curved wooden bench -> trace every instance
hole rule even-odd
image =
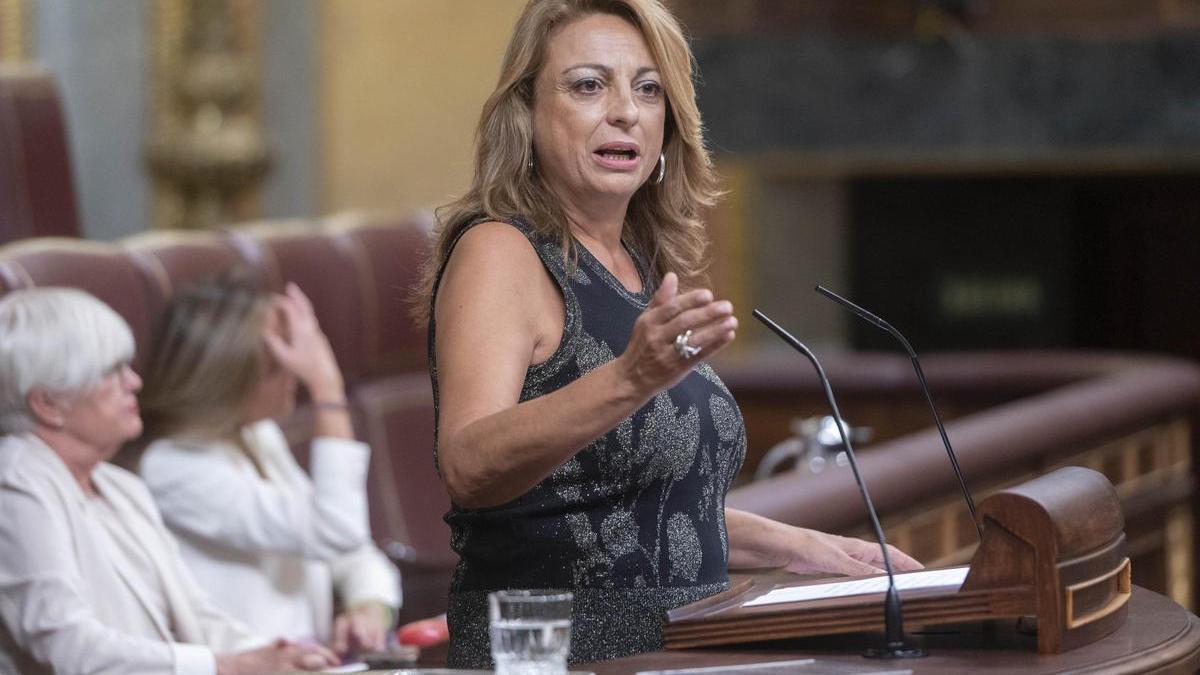
[[[1117,488],[1127,522],[1135,583],[1166,593],[1186,607],[1192,604],[1194,427],[1200,416],[1200,367],[1188,361],[1168,357],[1067,352],[933,354],[921,362],[947,424],[947,431],[977,501],[990,492],[1067,464],[1101,470]],[[976,543],[976,535],[936,428],[929,426],[915,432],[890,435],[882,442],[858,448],[861,470],[883,519],[889,542],[908,550],[927,563],[942,565],[967,561]],[[867,518],[849,470],[825,470],[818,476],[797,471],[739,487],[730,493],[727,504],[794,524],[865,536]],[[892,406],[901,418],[930,420],[907,357],[871,354],[834,356],[825,365],[842,408],[869,417],[873,406]],[[787,366],[769,357],[747,363],[727,362],[718,369],[742,404],[748,427],[762,429],[778,421],[780,407],[793,406],[799,411],[824,413],[816,381],[801,359]],[[847,412],[852,424],[863,422]]]

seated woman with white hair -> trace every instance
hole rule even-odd
[[[137,477],[105,462],[124,444],[143,430],[136,395],[142,381],[129,365],[135,346],[129,327],[111,308],[80,290],[46,288],[14,292],[0,299],[0,673],[216,673],[220,675],[323,668],[338,663],[329,650],[258,638],[210,603],[180,558],[175,540],[164,526],[151,496]]]

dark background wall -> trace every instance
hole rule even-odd
[[[735,0],[725,3],[678,0],[673,4],[693,33],[701,78],[700,101],[719,166],[732,169],[755,196],[727,208],[720,218],[750,263],[741,283],[749,303],[777,307],[785,319],[830,344],[891,349],[884,335],[838,316],[831,330],[807,318],[826,309],[807,292],[815,280],[839,288],[894,322],[922,349],[1073,347],[1160,350],[1200,357],[1200,2],[1194,0],[1076,0],[1072,2],[937,0]]]

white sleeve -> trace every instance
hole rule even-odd
[[[175,643],[171,645],[175,662],[174,675],[201,675],[216,674],[216,664],[215,655],[211,649],[197,645]]]
[[[332,563],[331,570],[335,587],[344,607],[352,607],[365,602],[379,602],[394,610],[399,609],[402,603],[402,595],[399,572],[390,560],[374,545],[367,545],[348,555],[340,557]]]
[[[204,646],[175,644],[130,635],[100,621],[82,591],[69,531],[42,497],[32,492],[7,485],[0,488],[0,617],[13,640],[35,660],[60,675],[210,675],[215,672],[215,659],[211,650]]]
[[[175,538],[165,527],[155,510],[151,515],[152,521],[161,534],[174,573],[203,635],[205,644],[220,652],[237,652],[266,646],[271,640],[253,634],[248,627],[215,605],[197,581],[184,561]]]
[[[141,462],[141,475],[150,489],[166,524],[175,532],[235,550],[299,555],[311,560],[331,561],[370,542],[365,482],[370,450],[364,443],[340,439],[318,439],[313,442],[311,461],[314,490],[309,495],[268,481],[229,462],[220,448],[182,447],[163,440],[152,445]]]

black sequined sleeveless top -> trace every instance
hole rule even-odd
[[[486,594],[497,589],[530,588],[570,589],[575,595],[571,649],[572,662],[603,660],[661,648],[663,612],[726,589],[728,548],[723,508],[725,496],[743,461],[746,446],[743,420],[729,392],[707,364],[700,363],[676,386],[660,394],[604,435],[592,442],[524,495],[497,507],[475,510],[453,508],[444,518],[450,526],[452,547],[460,557],[451,585],[448,617],[451,631],[450,665],[454,667],[491,667]],[[625,350],[636,319],[647,305],[655,285],[643,256],[630,251],[641,273],[643,293],[630,292],[580,244],[577,266],[567,266],[560,242],[539,235],[519,218],[508,222],[526,235],[562,293],[566,313],[562,343],[549,359],[528,369],[519,400],[525,401],[553,392],[619,355]],[[429,354],[436,412],[438,384],[434,347],[435,323],[430,319]]]

